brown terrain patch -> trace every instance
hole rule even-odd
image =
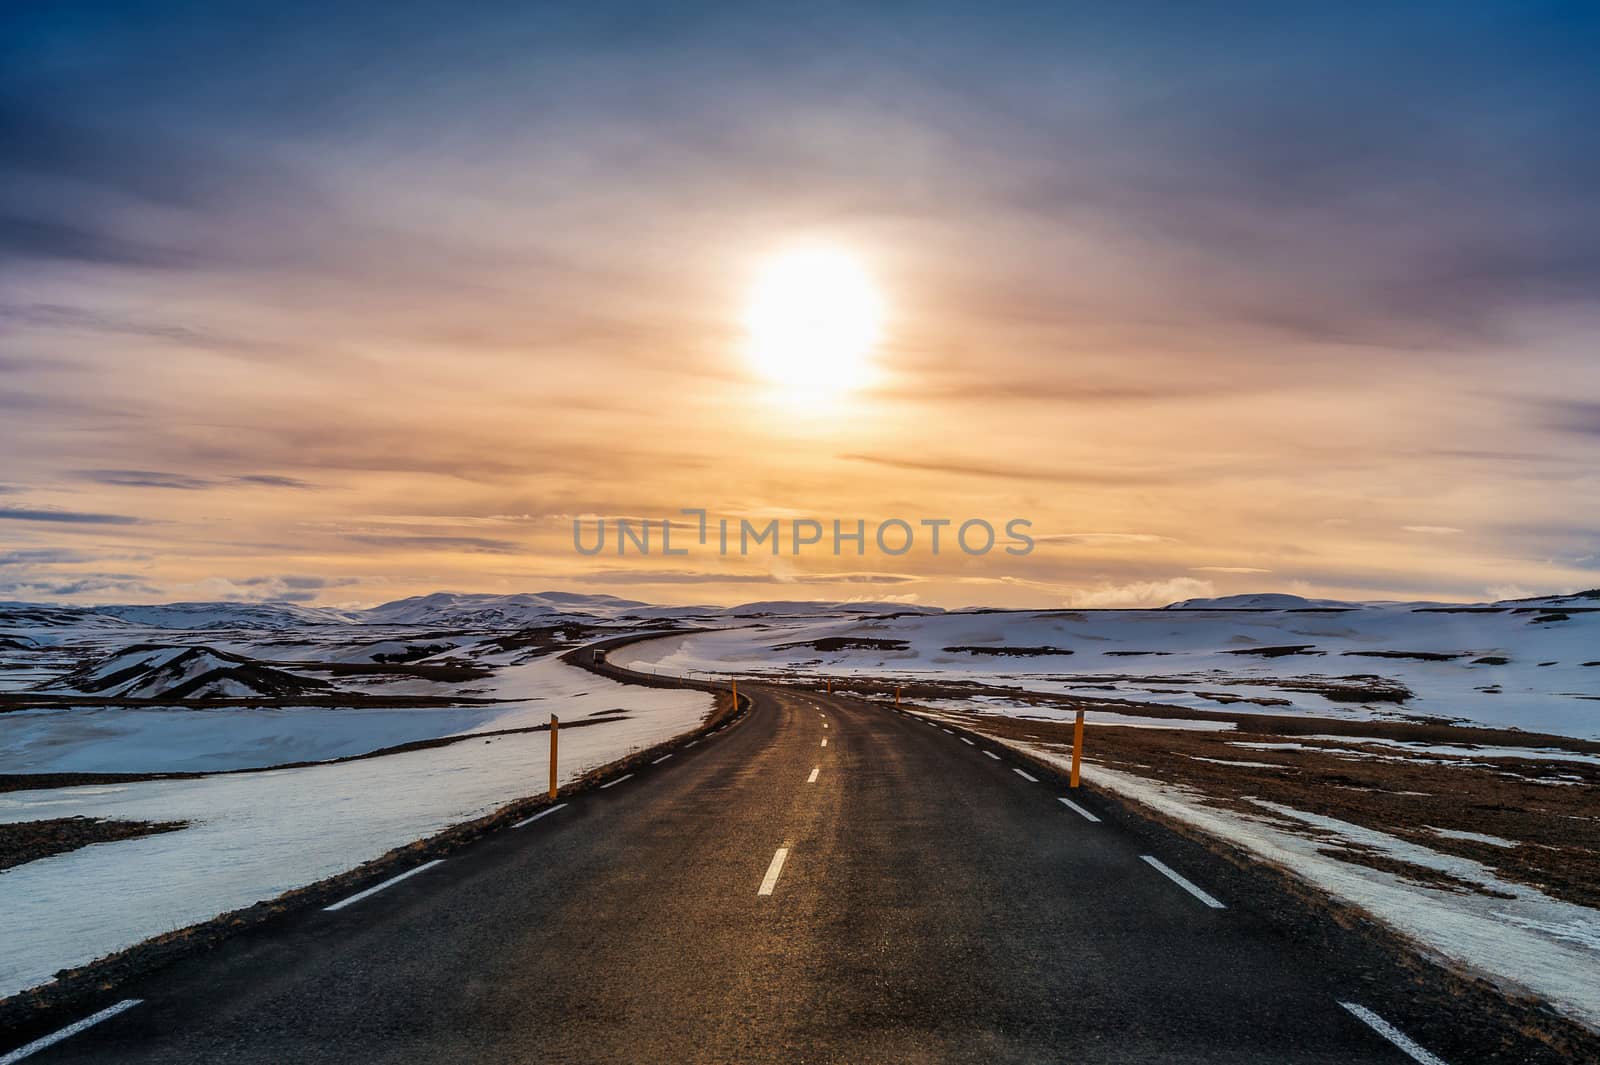
[[[1295,732],[1243,726],[1227,731],[1089,726],[1084,756],[1092,763],[1200,791],[1216,804],[1258,817],[1271,816],[1255,799],[1381,831],[1435,851],[1481,862],[1503,879],[1533,887],[1553,897],[1589,907],[1600,907],[1600,764],[1566,760],[1424,753],[1350,739],[1316,741],[1315,749],[1257,749],[1239,744],[1296,742],[1308,720],[1297,719]],[[1004,739],[1070,750],[1072,723],[940,710],[968,727]],[[1435,886],[1484,892],[1479,886],[1362,848],[1338,843],[1337,856]],[[1495,730],[1432,728],[1426,742],[1507,745],[1505,733],[1487,741],[1481,734]],[[1480,833],[1515,842],[1512,847],[1439,835],[1434,829]],[[1312,720],[1314,734],[1329,735],[1334,725],[1359,725],[1374,737],[1377,723]],[[1597,746],[1550,738],[1552,746]],[[1284,822],[1314,839],[1318,834],[1307,826]]]
[[[834,652],[850,650],[867,650],[900,651],[905,650],[910,646],[906,640],[859,637],[825,637],[813,640],[792,642],[775,646],[773,650],[810,649],[822,652]]]
[[[0,871],[49,856],[68,852],[96,843],[116,841],[179,830],[187,827],[188,822],[144,822],[96,819],[78,816],[74,817],[0,824]]]
[[[949,653],[963,653],[984,656],[1027,657],[1041,657],[1073,655],[1073,650],[1046,646],[1019,646],[996,644],[994,645],[963,645],[944,647],[943,651]]]

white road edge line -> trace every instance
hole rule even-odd
[[[49,1047],[140,1004],[143,999],[125,999],[50,1034],[46,1035],[0,1057],[0,1065],[11,1065]]]
[[[1142,859],[1163,875],[1209,907],[1215,909],[1221,909],[1226,908],[1224,904],[1179,874],[1151,855],[1141,855]]]
[[[442,863],[445,859],[434,859],[380,883],[324,908],[328,912],[337,911],[369,897],[415,875]]]
[[[1366,1024],[1381,1036],[1422,1065],[1446,1065],[1443,1060],[1420,1046],[1380,1016],[1364,1006],[1350,1002],[1340,1002],[1341,1006]]]
[[[567,807],[568,803],[561,803],[550,807],[516,823],[511,827],[519,828],[545,817]]]
[[[820,771],[820,766],[818,767],[814,767],[807,780],[807,783],[813,783],[817,781]]]
[[[604,790],[624,782],[632,778],[634,774],[629,773],[600,786],[600,790]]]
[[[652,761],[650,764],[655,765],[659,764],[671,758],[673,754],[668,753]]]
[[[788,847],[780,847],[776,851],[758,890],[758,896],[768,896],[772,894],[787,857]]]
[[[986,750],[982,752],[992,759],[999,760],[999,756],[990,751]]]
[[[1063,797],[1058,797],[1060,802],[1087,820],[1094,823],[1099,823],[1101,819],[1086,809],[1067,798]]]
[[[1013,768],[1013,772],[1030,782],[1038,782],[1036,778],[1019,768]]]

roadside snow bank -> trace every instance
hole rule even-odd
[[[57,973],[143,941],[340,873],[400,846],[492,811],[510,800],[541,791],[548,774],[548,735],[532,733],[466,741],[442,747],[338,764],[177,780],[0,793],[0,821],[13,822],[72,816],[192,823],[182,831],[86,847],[0,872],[0,998],[45,983]],[[501,674],[503,690],[528,696],[529,702],[506,712],[495,724],[505,728],[547,720],[552,708],[568,722],[617,706],[634,716],[562,731],[560,742],[562,780],[572,781],[588,770],[693,728],[712,709],[711,697],[701,692],[629,688],[555,661],[545,660]]]
[[[1368,828],[1281,806],[1262,804],[1272,816],[1258,818],[1209,805],[1199,793],[1088,763],[1082,769],[1083,780],[1240,847],[1296,875],[1336,899],[1362,909],[1420,945],[1509,989],[1543,1000],[1576,1021],[1600,1031],[1600,912],[1551,898],[1531,888],[1501,879],[1481,863],[1440,853]],[[1342,844],[1370,847],[1398,859],[1437,870],[1508,897],[1495,897],[1428,887],[1321,851]],[[1065,769],[1070,766],[1070,754],[1031,744],[1006,744]],[[1320,838],[1312,838],[1282,826],[1291,821],[1306,825]]]

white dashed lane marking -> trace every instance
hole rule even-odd
[[[514,824],[512,828],[519,828],[538,820],[565,808],[569,804],[561,803],[539,812]]]
[[[807,780],[807,783],[813,783],[817,781],[820,771],[820,767],[814,767]]]
[[[1376,1032],[1421,1065],[1447,1065],[1443,1060],[1420,1046],[1380,1016],[1364,1006],[1348,1002],[1340,1002],[1341,1006],[1361,1020]]]
[[[776,851],[758,890],[758,896],[768,896],[772,894],[784,865],[789,851],[787,847],[780,847]]]
[[[1099,823],[1100,819],[1083,807],[1064,797],[1060,797],[1059,801],[1069,808],[1077,813],[1087,820],[1094,823]]]
[[[633,774],[629,773],[622,776],[601,786],[601,790],[608,789],[624,782],[632,778]]]
[[[11,1065],[104,1021],[122,1013],[141,1003],[142,999],[126,999],[50,1034],[46,1035],[0,1057],[0,1065]]]
[[[1037,779],[1020,768],[1013,768],[1013,772],[1029,782],[1037,782]]]
[[[1215,909],[1221,909],[1225,908],[1224,904],[1176,872],[1154,857],[1149,855],[1141,855],[1142,859],[1174,883],[1209,907]]]
[[[338,902],[325,907],[325,911],[337,911],[363,900],[417,874],[441,864],[444,859],[435,859],[364,890]]]

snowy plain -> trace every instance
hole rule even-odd
[[[0,793],[0,822],[76,816],[191,823],[183,830],[89,847],[30,862],[0,874],[0,998],[46,982],[58,971],[353,868],[388,851],[497,809],[513,799],[541,792],[548,777],[548,734],[530,733],[464,740],[450,745],[331,765],[118,784]],[[623,686],[549,658],[505,669],[493,682],[498,691],[522,700],[497,707],[494,718],[469,724],[465,732],[541,724],[555,711],[568,721],[621,707],[628,715],[560,733],[560,779],[572,782],[588,770],[692,729],[712,710],[707,693]],[[175,742],[174,732],[158,727],[151,742]]]
[[[671,672],[785,672],[803,676],[950,681],[1161,704],[1186,709],[1366,719],[1431,719],[1600,740],[1600,611],[1541,609],[1508,602],[1473,613],[1411,604],[1350,604],[1337,608],[954,612],[934,615],[764,618],[714,632],[694,633],[623,649],[612,658],[620,664]],[[1412,695],[1403,701],[1333,698],[1316,687],[1360,675],[1401,686]],[[949,648],[1058,648],[1071,654],[1013,656],[948,650]],[[1042,712],[996,692],[992,704],[1018,714]],[[815,641],[857,641],[855,646],[818,650]],[[1452,657],[1441,659],[1388,657],[1399,654]]]

